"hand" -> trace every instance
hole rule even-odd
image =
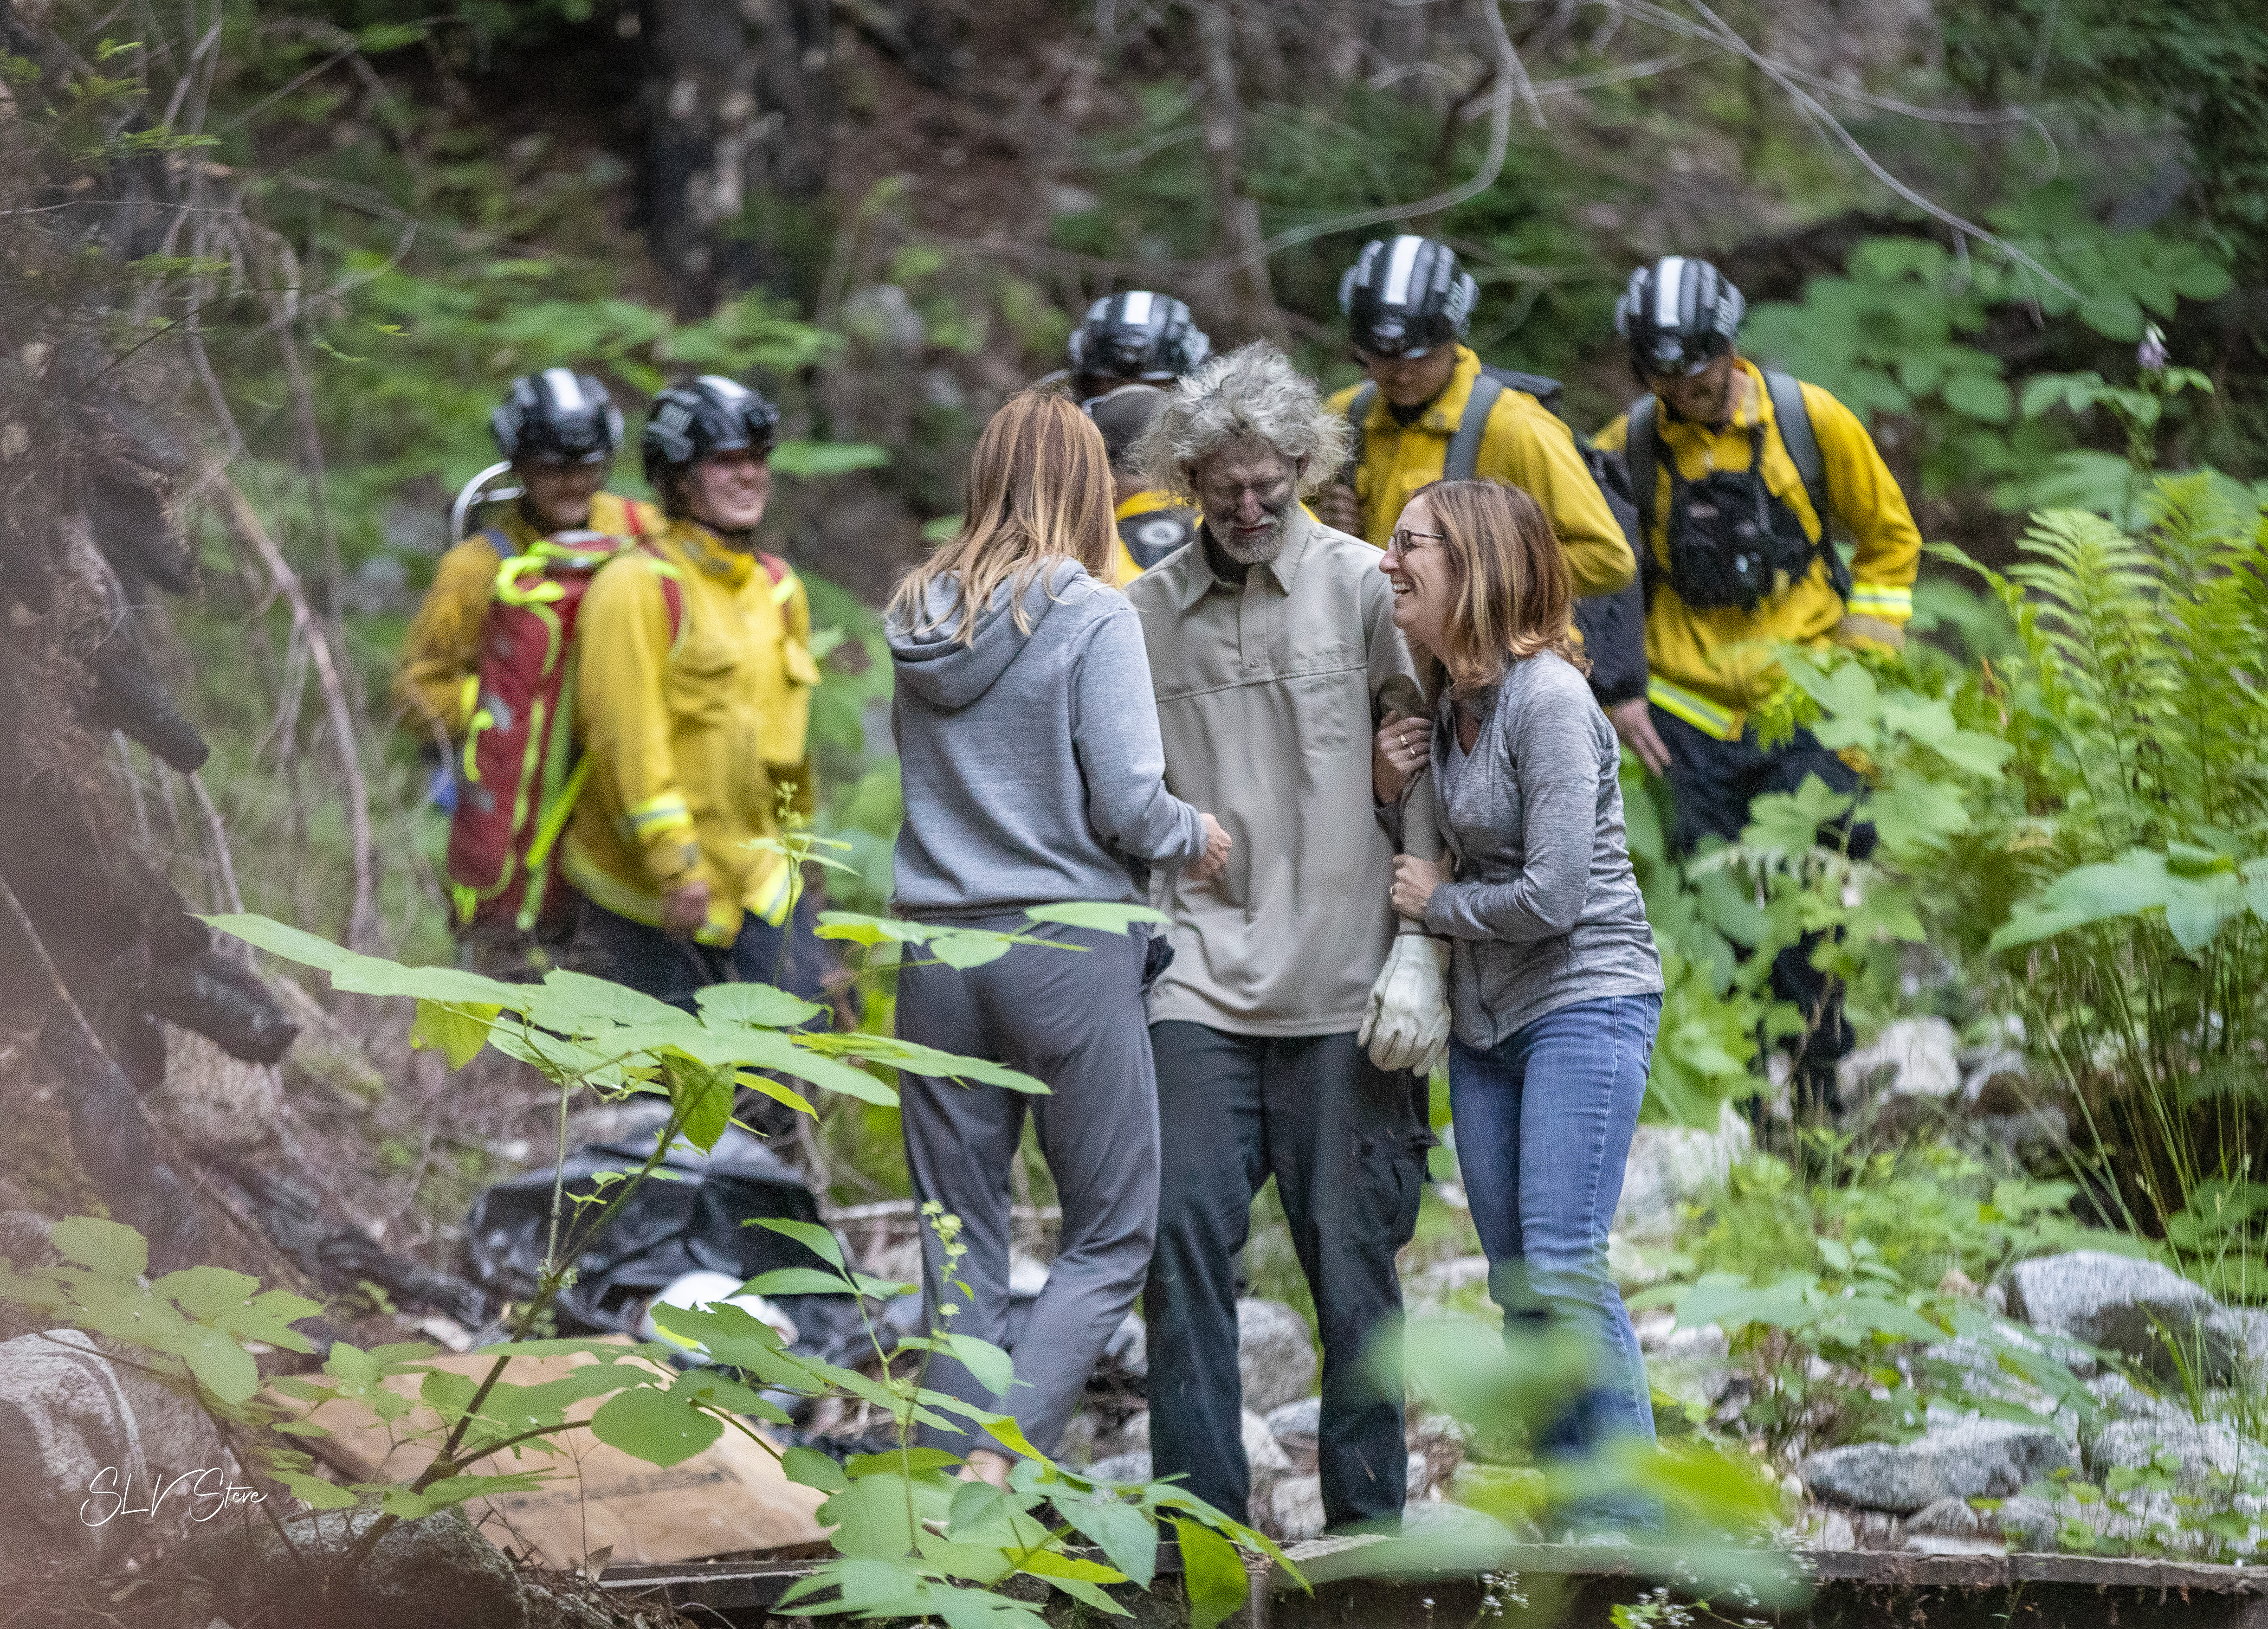
[[[1429,765],[1432,729],[1430,720],[1392,713],[1373,738],[1373,790],[1380,803],[1397,802],[1411,781]]]
[[[1205,851],[1201,856],[1187,864],[1184,872],[1189,880],[1200,883],[1211,880],[1225,869],[1233,844],[1231,836],[1211,814],[1208,812],[1201,814],[1205,837]]]
[[[1440,884],[1454,880],[1449,860],[1432,862],[1411,855],[1396,856],[1390,899],[1397,914],[1415,921],[1422,921],[1432,896]]]
[[[1335,481],[1324,487],[1308,500],[1311,508],[1325,525],[1359,538],[1363,534],[1359,497],[1346,483]]]
[[[662,929],[673,937],[691,938],[706,924],[711,900],[711,888],[706,881],[696,877],[665,892],[662,899]]]
[[[1906,640],[1904,627],[1882,619],[1861,613],[1851,613],[1845,616],[1838,624],[1835,636],[1839,644],[1854,648],[1874,647],[1893,650],[1902,649]]]
[[[1374,1067],[1388,1071],[1410,1070],[1429,1075],[1445,1054],[1451,1026],[1446,985],[1450,948],[1447,943],[1419,934],[1403,934],[1397,936],[1370,994],[1357,1044],[1366,1046]]]
[[[1646,768],[1655,775],[1667,774],[1670,765],[1668,751],[1651,722],[1649,701],[1642,696],[1613,705],[1606,710],[1619,738],[1633,751]]]

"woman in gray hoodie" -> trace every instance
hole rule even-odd
[[[895,910],[913,921],[1028,930],[1025,907],[1068,900],[1136,904],[1148,864],[1181,865],[1201,881],[1225,863],[1230,840],[1217,821],[1170,795],[1138,619],[1110,581],[1116,541],[1107,452],[1094,425],[1064,397],[1026,392],[993,415],[972,454],[967,518],[959,535],[905,577],[887,619],[896,681],[893,714],[907,809],[895,859]],[[925,1232],[924,1312],[929,1325],[1006,1346],[1011,1174],[1028,1108],[1063,1207],[1060,1251],[1017,1341],[1023,1362],[1010,1396],[996,1394],[948,1354],[933,1359],[926,1383],[979,1407],[1011,1413],[1033,1447],[1052,1453],[1096,1359],[1140,1291],[1154,1238],[1160,1138],[1152,1060],[1142,999],[1147,937],[1058,927],[1037,930],[1069,948],[1023,945],[978,968],[915,965],[899,977],[896,1024],[902,1038],[1008,1064],[1047,1083],[1044,1097],[909,1075],[902,1078],[902,1132],[916,1196],[959,1218],[961,1257],[949,1293],[939,1240]],[[926,1441],[966,1455],[972,1473],[1003,1481],[1010,1461],[971,1433],[929,1431]]]

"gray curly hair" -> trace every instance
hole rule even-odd
[[[1333,479],[1347,454],[1350,433],[1344,419],[1326,407],[1320,389],[1277,347],[1263,340],[1213,359],[1176,382],[1168,399],[1130,451],[1130,459],[1153,488],[1189,495],[1194,466],[1230,443],[1250,437],[1266,442],[1289,460],[1305,459],[1298,488],[1303,497]]]

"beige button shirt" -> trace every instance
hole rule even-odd
[[[1246,1036],[1307,1036],[1355,1031],[1398,923],[1388,902],[1395,845],[1374,809],[1370,769],[1375,700],[1391,679],[1415,679],[1414,664],[1391,619],[1392,595],[1375,547],[1321,525],[1302,510],[1279,556],[1249,570],[1241,586],[1215,577],[1202,542],[1174,555],[1125,588],[1143,622],[1165,752],[1167,784],[1174,795],[1216,816],[1234,840],[1226,871],[1207,884],[1189,883],[1179,870],[1158,873],[1152,902],[1170,915],[1174,960],[1150,995],[1151,1021],[1188,1020]],[[1410,853],[1439,855],[1429,776],[1404,800],[1403,822]]]

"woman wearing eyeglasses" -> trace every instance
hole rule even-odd
[[[1430,768],[1449,856],[1440,862],[1397,859],[1392,905],[1452,943],[1448,1074],[1460,1171],[1508,1328],[1557,1323],[1594,1332],[1602,1347],[1595,1379],[1543,1437],[1545,1452],[1583,1453],[1616,1436],[1653,1437],[1649,1391],[1638,1341],[1607,1265],[1608,1235],[1647,1075],[1663,991],[1659,958],[1626,850],[1616,736],[1587,688],[1571,632],[1572,586],[1563,552],[1537,503],[1519,488],[1470,480],[1425,487],[1404,508],[1381,564],[1395,590],[1394,620],[1421,657],[1435,699],[1432,718],[1388,722],[1375,741],[1383,792],[1395,793]]]

